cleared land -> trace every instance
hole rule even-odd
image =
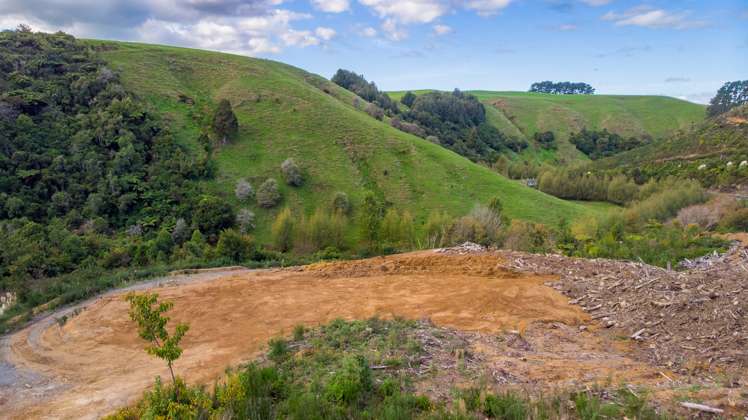
[[[184,341],[185,352],[175,369],[189,381],[209,384],[218,378],[227,366],[251,360],[263,351],[268,338],[289,334],[296,324],[317,325],[339,318],[362,319],[374,316],[419,319],[428,318],[437,326],[461,332],[476,369],[496,387],[507,386],[547,390],[631,382],[654,390],[658,398],[695,398],[732,405],[735,410],[747,409],[744,367],[737,370],[738,386],[711,383],[705,388],[702,380],[647,361],[646,341],[638,342],[627,338],[627,329],[606,329],[557,290],[568,277],[557,277],[578,263],[561,257],[551,260],[515,253],[464,252],[459,249],[440,252],[428,251],[355,261],[319,264],[291,269],[201,274],[148,284],[164,298],[175,302],[172,320],[190,322],[191,329]],[[96,417],[137,399],[157,375],[168,376],[164,364],[144,354],[142,344],[128,318],[121,290],[84,304],[79,312],[68,309],[66,323],[54,321],[63,314],[59,313],[4,339],[2,350],[4,369],[17,379],[0,385],[0,406],[10,418],[56,416],[74,418]],[[588,276],[596,285],[605,274],[616,283],[615,273],[625,263],[593,265],[585,272],[574,271],[574,276]],[[427,381],[421,391],[437,396],[451,386]],[[446,369],[460,370],[453,361]],[[549,261],[546,267],[538,267],[539,261]],[[533,271],[550,273],[537,276]],[[594,305],[586,308],[594,314]]]

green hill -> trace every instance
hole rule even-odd
[[[465,214],[478,202],[486,202],[493,196],[502,197],[508,216],[553,224],[563,217],[570,219],[585,217],[597,212],[595,208],[560,200],[516,183],[439,146],[395,129],[367,115],[353,94],[318,76],[278,62],[197,50],[130,43],[88,41],[95,44],[108,65],[120,73],[124,86],[153,104],[168,118],[171,129],[180,141],[198,152],[199,120],[203,109],[211,109],[222,98],[230,100],[240,124],[238,139],[217,151],[218,176],[204,186],[239,207],[232,193],[237,179],[246,177],[255,188],[268,177],[280,178],[280,163],[290,156],[301,166],[307,181],[302,188],[283,187],[284,205],[311,213],[315,207],[328,206],[337,190],[350,195],[355,208],[368,189],[400,209],[407,209],[422,222],[431,210],[444,210],[452,215]],[[258,214],[258,239],[267,241],[270,222],[279,209],[263,210],[253,204],[249,207]]]
[[[681,131],[642,147],[594,162],[596,167],[602,169],[621,168],[629,173],[651,177],[660,177],[672,175],[699,179],[704,184],[710,186],[723,186],[733,183],[745,182],[748,177],[748,163],[741,167],[740,163],[748,159],[748,105],[743,105],[717,117],[706,120],[690,130]]]
[[[661,138],[678,129],[686,129],[702,121],[705,115],[705,106],[669,97],[659,96],[587,95],[559,95],[519,92],[468,91],[497,112],[489,111],[489,117],[494,125],[506,134],[521,137],[527,140],[532,146],[522,153],[525,157],[535,160],[544,160],[558,157],[566,160],[587,159],[568,140],[569,135],[584,128],[591,130],[605,129],[626,137],[648,135],[654,138]],[[532,139],[535,132],[553,131],[557,138],[558,152],[543,151],[535,145]],[[392,99],[398,99],[406,92],[391,92]],[[413,91],[417,94],[427,91]]]

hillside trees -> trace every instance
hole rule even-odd
[[[400,102],[409,107],[411,107],[415,101],[416,99],[416,95],[409,91],[408,90],[403,96],[400,101]]]
[[[533,83],[528,91],[530,92],[557,94],[594,94],[595,90],[593,87],[586,83],[580,82],[561,82],[544,81]]]
[[[611,156],[618,153],[636,148],[646,144],[652,140],[648,137],[638,138],[633,137],[625,138],[615,133],[611,133],[605,129],[601,131],[588,130],[584,127],[579,133],[573,133],[568,140],[577,147],[576,148],[594,160],[604,157]]]
[[[222,99],[219,103],[213,117],[212,126],[213,131],[222,144],[226,144],[237,135],[239,126],[238,121],[234,113],[230,102],[226,99]]]
[[[367,82],[363,75],[359,75],[353,72],[340,68],[332,78],[331,81],[348,90],[354,93],[363,99],[376,105],[382,109],[396,115],[399,111],[396,103],[392,101],[390,97],[385,93],[380,91],[374,82]]]
[[[717,93],[710,101],[710,103],[707,109],[707,114],[711,117],[719,115],[728,111],[733,108],[743,104],[748,103],[748,80],[727,82],[719,89]]]
[[[281,165],[281,171],[285,180],[288,185],[298,187],[303,185],[303,177],[300,168],[292,158],[287,158]]]
[[[279,204],[282,198],[277,181],[273,178],[269,178],[260,185],[256,194],[257,201],[258,205],[264,208],[272,208]]]

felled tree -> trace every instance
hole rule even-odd
[[[179,358],[183,351],[179,343],[190,327],[186,324],[182,323],[177,324],[174,333],[170,334],[166,328],[169,318],[162,315],[173,307],[173,303],[168,301],[158,302],[158,294],[137,294],[131,293],[126,296],[126,300],[130,303],[130,318],[137,323],[139,336],[150,344],[145,349],[148,354],[153,355],[166,361],[176,390],[176,379],[173,369],[173,362]]]
[[[212,128],[216,135],[221,139],[221,143],[225,144],[238,133],[238,122],[230,103],[227,99],[222,99],[219,103],[213,118]]]

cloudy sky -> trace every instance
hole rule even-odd
[[[748,78],[748,3],[744,0],[650,0],[197,0],[0,0],[0,29],[16,27],[20,22],[42,31],[63,30],[79,37],[136,41],[193,47],[280,60],[328,77],[341,67],[360,72],[386,90],[430,88],[449,89],[526,90],[532,82],[542,80],[586,81],[596,87],[599,93],[672,95],[698,102],[707,101],[724,81]]]

